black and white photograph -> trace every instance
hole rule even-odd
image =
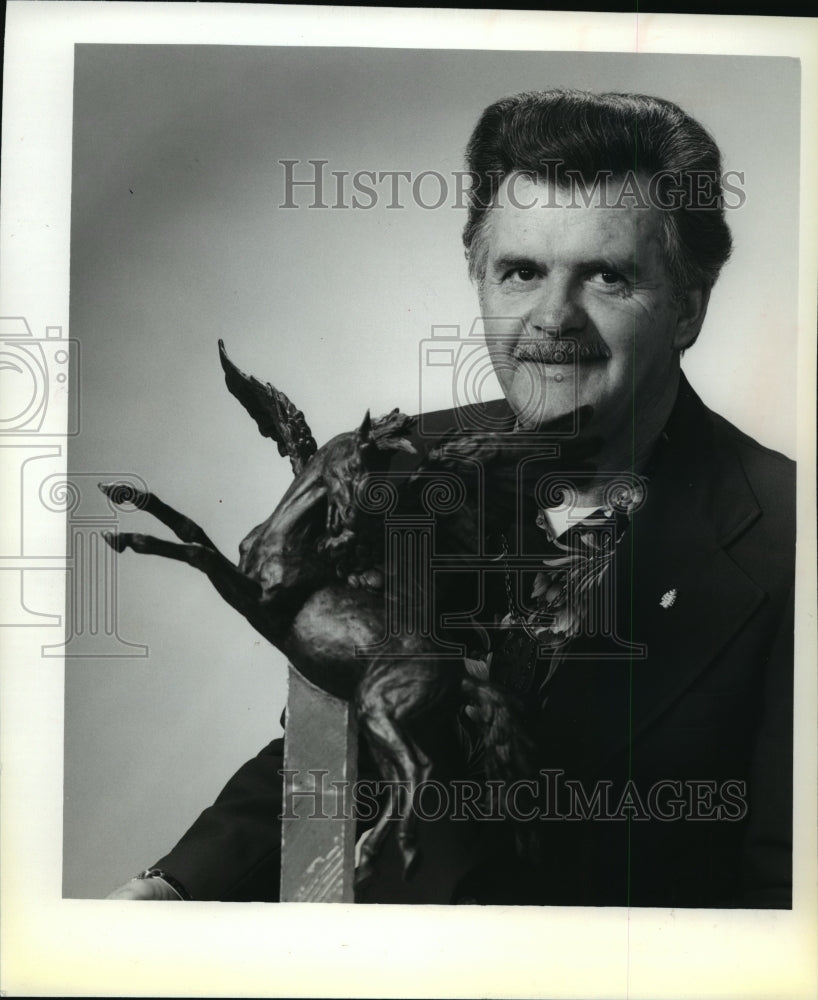
[[[4,834],[5,897],[23,928],[38,922],[35,895],[63,927],[51,973],[15,965],[15,990],[89,989],[74,964],[94,938],[101,991],[146,992],[151,972],[170,994],[408,995],[423,980],[435,995],[662,995],[809,996],[815,908],[815,294],[812,280],[814,139],[804,140],[816,67],[799,54],[793,22],[772,18],[790,45],[731,42],[718,18],[675,18],[678,44],[667,46],[656,14],[630,47],[615,34],[580,43],[568,15],[514,14],[514,41],[475,12],[336,10],[318,27],[313,9],[180,4],[142,29],[73,4],[87,20],[41,44],[39,58],[61,60],[57,124],[46,128],[30,110],[37,83],[8,53],[3,160],[17,138],[30,165],[53,139],[60,196],[18,168],[3,185],[3,495],[11,514],[3,560],[5,693],[4,796],[27,798],[24,820]],[[191,6],[214,9],[186,33]],[[135,950],[136,980],[116,972]],[[21,26],[33,4],[11,4]],[[524,955],[502,971],[514,942]]]

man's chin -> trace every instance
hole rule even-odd
[[[560,412],[554,412],[553,407],[540,413],[516,409],[512,406],[517,416],[517,429],[523,431],[567,435],[582,433],[587,428],[594,411],[593,407],[589,405],[584,405]]]
[[[558,391],[545,393],[535,391],[533,386],[526,384],[526,380],[518,376],[511,385],[506,387],[506,399],[516,418],[516,425],[519,430],[534,432],[568,434],[582,430],[594,409],[588,405],[581,405],[576,393],[568,387],[559,387]]]
[[[577,366],[537,363],[533,361],[515,361],[513,367],[500,378],[508,402],[516,415],[519,425],[527,429],[545,428],[555,422],[569,419],[580,408],[582,383],[578,375]]]
[[[551,410],[535,415],[518,412],[517,431],[531,437],[533,442],[551,445],[559,445],[561,456],[591,457],[602,447],[602,441],[593,425],[594,407],[586,404],[565,412],[555,413]]]

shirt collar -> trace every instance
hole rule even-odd
[[[552,538],[559,538],[571,528],[582,522],[589,521],[598,522],[601,517],[608,518],[614,516],[611,510],[598,507],[567,507],[561,507],[544,509],[539,511],[538,524],[546,530]]]

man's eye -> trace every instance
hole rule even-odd
[[[591,276],[597,283],[609,288],[616,289],[624,289],[628,287],[628,281],[619,272],[607,271],[601,271]]]
[[[519,267],[512,270],[509,275],[512,278],[524,282],[529,282],[535,279],[537,275],[535,268]]]

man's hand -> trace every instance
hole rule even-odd
[[[179,894],[166,882],[159,877],[145,879],[133,878],[109,894],[105,899],[126,900],[181,900]]]

